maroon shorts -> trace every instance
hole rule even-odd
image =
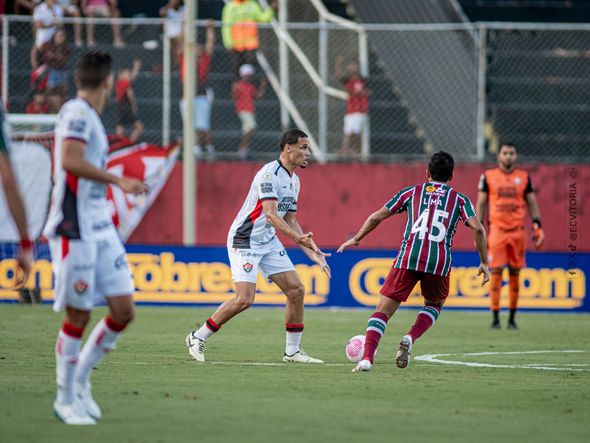
[[[397,301],[401,303],[406,301],[418,281],[421,283],[421,292],[423,297],[430,301],[441,301],[447,298],[449,291],[449,274],[445,277],[439,275],[411,270],[395,268],[392,267],[380,292],[380,294]]]

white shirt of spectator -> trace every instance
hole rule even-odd
[[[52,192],[51,205],[47,223],[43,234],[48,237],[63,235],[69,238],[79,238],[92,241],[107,238],[113,233],[114,227],[106,199],[106,184],[74,176],[68,173],[61,167],[63,143],[68,139],[79,140],[85,144],[84,159],[95,167],[105,171],[109,146],[104,126],[98,113],[83,98],[75,98],[64,104],[58,116],[55,128],[54,167],[53,175],[54,185]]]
[[[172,8],[168,9],[166,16],[168,19],[166,23],[166,37],[170,39],[178,37],[182,32],[183,20],[185,12],[185,7],[181,6],[177,10]]]
[[[33,16],[34,21],[40,23],[44,26],[54,24],[58,21],[63,18],[63,9],[60,5],[54,4],[52,9],[44,2],[35,8]],[[52,27],[41,28],[37,29],[35,43],[38,48],[51,40],[56,31],[56,26],[50,26]]]

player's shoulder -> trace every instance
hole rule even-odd
[[[62,117],[66,116],[82,118],[89,117],[91,113],[92,109],[88,103],[82,98],[76,97],[65,102],[61,108],[59,116]]]
[[[276,160],[269,162],[262,166],[256,173],[255,178],[263,178],[267,180],[271,180],[278,175],[278,171],[281,167],[280,163]]]

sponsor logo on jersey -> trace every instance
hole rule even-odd
[[[286,252],[287,251],[283,250],[279,252],[280,257],[281,256],[285,256]]]
[[[266,180],[272,180],[272,174],[268,173],[266,173],[263,175],[263,179]]]
[[[88,283],[87,283],[83,280],[81,279],[74,283],[74,287],[75,291],[78,295],[82,295],[83,293],[87,291],[88,287]]]
[[[261,186],[261,192],[264,193],[269,193],[273,192],[273,190],[272,183],[270,183],[264,182],[266,183],[261,183],[260,188]]]
[[[434,185],[430,185],[426,187],[425,190],[427,194],[434,194],[440,196],[445,196],[446,192],[446,190],[444,188],[435,186]]]
[[[242,267],[243,267],[244,271],[248,273],[252,271],[253,267],[253,265],[251,263],[247,262],[245,263],[244,263]]]
[[[69,122],[68,129],[69,131],[82,133],[85,129],[86,125],[86,121],[81,119],[73,119]]]

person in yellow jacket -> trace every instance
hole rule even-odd
[[[228,0],[222,11],[222,38],[225,48],[230,51],[234,74],[237,74],[240,66],[244,64],[255,64],[255,52],[259,46],[257,23],[267,23],[271,21],[277,8],[277,4],[276,0],[271,1],[271,8],[263,10],[257,0]]]

